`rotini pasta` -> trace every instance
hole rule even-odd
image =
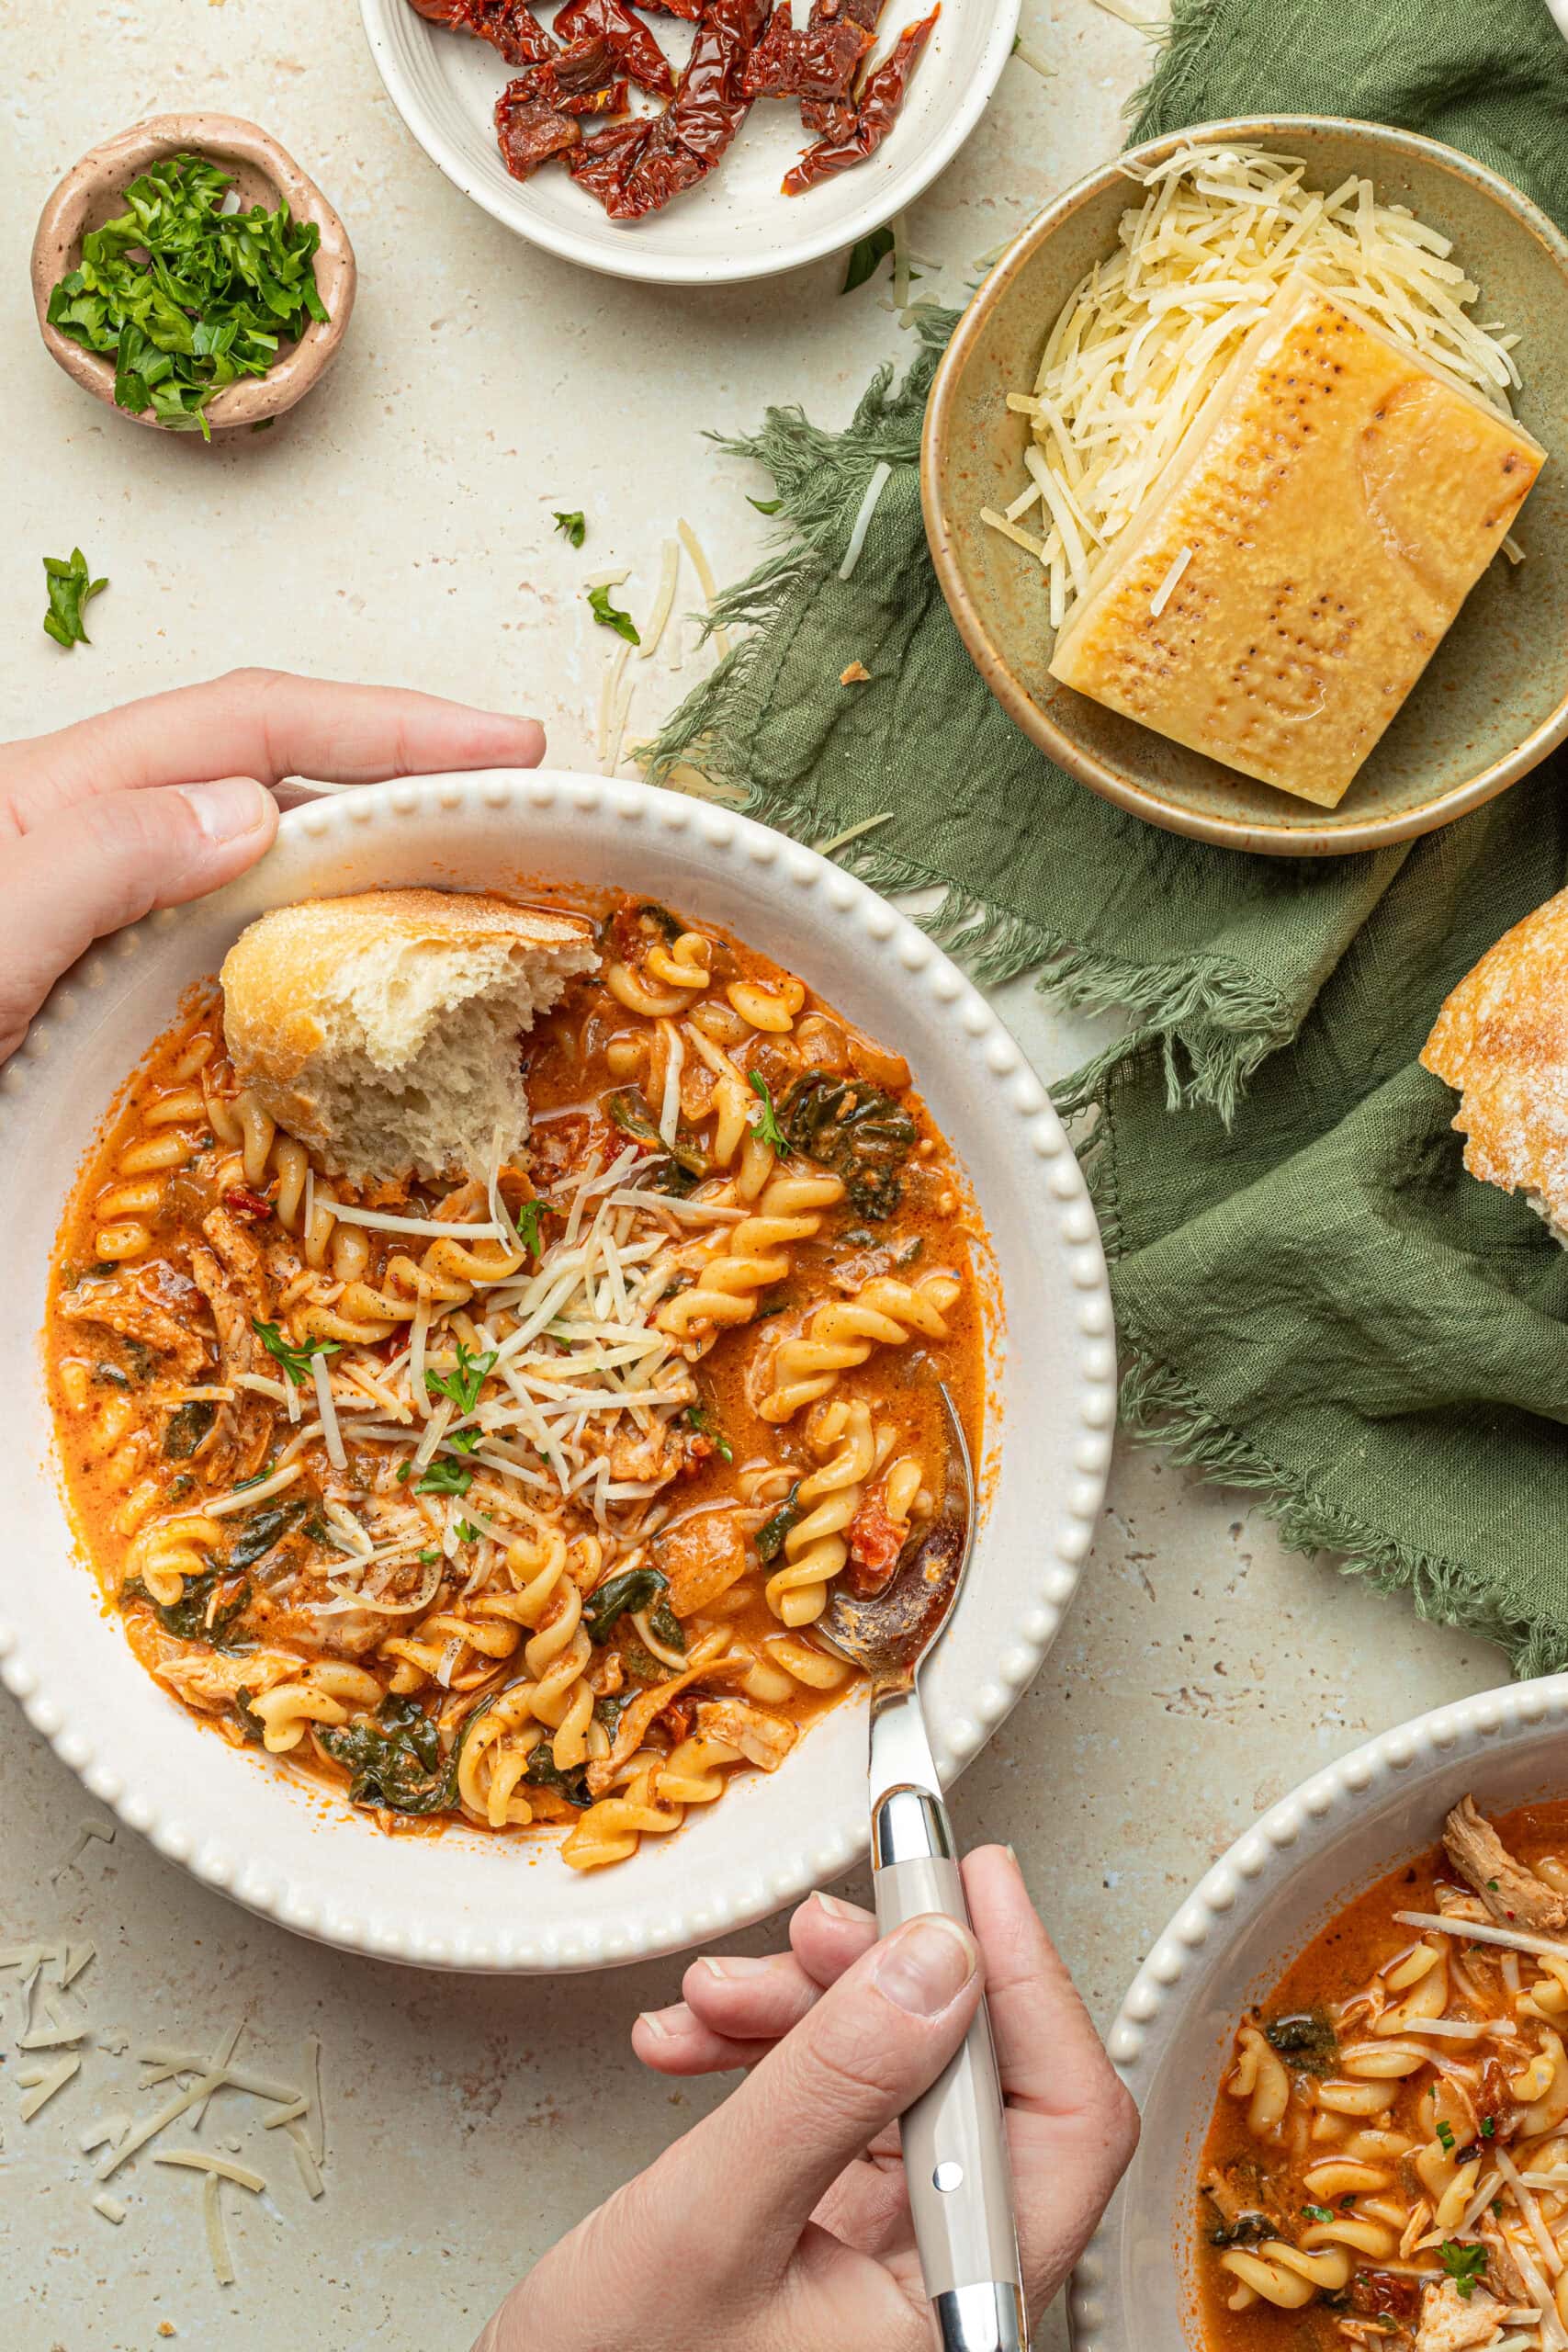
[[[1295,1964],[1261,2010],[1241,2022],[1204,2152],[1200,2199],[1207,2338],[1216,2352],[1333,2352],[1381,2344],[1409,2352],[1548,2352],[1568,2338],[1568,2055],[1554,2023],[1568,1980],[1568,1866],[1547,1849],[1568,1849],[1568,1806],[1535,1806],[1495,1829],[1465,1800],[1445,1825],[1445,1845],[1363,1894]]]
[[[458,1182],[347,1187],[236,1083],[216,1001],[183,1019],[136,1076],[85,1169],[62,1228],[48,1323],[54,1404],[73,1507],[141,1662],[231,1741],[329,1779],[387,1828],[417,1815],[497,1835],[564,1825],[564,1861],[594,1870],[660,1841],[742,1776],[780,1769],[800,1732],[856,1679],[819,1625],[835,1580],[874,1590],[928,1516],[944,1432],[928,1356],[979,1439],[979,1310],[957,1169],[909,1086],[908,1068],[812,996],[806,982],[719,933],[627,899],[604,918],[601,972],[579,978],[527,1040],[532,1135],[519,1163],[472,1170]],[[1568,1979],[1552,2014],[1568,2029]]]

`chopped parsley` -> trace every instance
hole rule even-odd
[[[71,650],[78,643],[90,644],[82,616],[82,606],[108,584],[107,577],[91,580],[88,565],[80,548],[74,548],[69,560],[43,558],[49,606],[41,625],[47,634],[64,650]]]
[[[457,1540],[464,1543],[474,1543],[482,1539],[482,1531],[465,1519],[461,1519],[457,1522],[454,1532]]]
[[[1491,2140],[1495,2136],[1496,2123],[1495,2116],[1487,2115],[1482,2119],[1480,2126],[1480,2136],[1485,2140]]]
[[[1439,2120],[1436,2127],[1436,2137],[1446,2154],[1451,2154],[1455,2146],[1455,2135],[1451,2126],[1447,2121]]]
[[[437,1459],[431,1464],[414,1486],[413,1490],[415,1494],[466,1496],[472,1483],[474,1473],[472,1469],[459,1464]]]
[[[124,190],[125,211],[83,236],[80,265],[60,279],[49,296],[48,322],[85,348],[115,361],[115,403],[171,429],[210,432],[204,411],[217,391],[243,379],[265,377],[282,346],[329,318],[313,273],[321,231],[314,222],[295,222],[286,203],[269,213],[259,204],[230,213],[220,209],[233,187],[232,175],[202,156],[186,153],[157,159]]]
[[[341,1351],[341,1342],[314,1340],[301,1348],[284,1340],[278,1325],[252,1317],[252,1328],[266,1351],[295,1386],[303,1386],[312,1376],[312,1359],[317,1356],[330,1356]]]
[[[425,1547],[421,1549],[417,1555],[421,1565],[428,1566],[436,1564],[442,1555],[436,1547]]]
[[[759,514],[770,517],[777,514],[781,511],[783,501],[778,498],[769,501],[760,500],[748,496],[748,501]]]
[[[553,510],[555,528],[573,548],[581,549],[585,537],[585,517],[582,510],[571,511]]]
[[[541,1224],[544,1205],[537,1198],[531,1198],[521,1204],[514,1215],[518,1234],[525,1251],[536,1258],[542,1255]]]
[[[459,1339],[457,1344],[456,1368],[448,1374],[427,1367],[424,1376],[426,1390],[431,1396],[440,1396],[450,1399],[461,1413],[468,1414],[476,1409],[484,1380],[497,1361],[495,1351],[475,1355]],[[478,1442],[478,1433],[474,1433],[473,1442]]]
[[[587,600],[594,618],[600,625],[612,628],[631,645],[640,646],[640,636],[629,614],[611,604],[608,587],[602,585],[589,591]]]
[[[786,1157],[790,1148],[789,1139],[780,1124],[770,1088],[761,1072],[753,1070],[748,1074],[750,1085],[759,1098],[760,1109],[751,1125],[753,1134],[778,1157]]]
[[[1471,2300],[1475,2285],[1484,2279],[1488,2262],[1489,2249],[1484,2244],[1464,2244],[1449,2240],[1438,2248],[1439,2259],[1448,2277],[1453,2280],[1461,2299],[1467,2301]]]
[[[1304,2218],[1314,2223],[1323,2224],[1332,2222],[1334,2216],[1330,2209],[1316,2204],[1306,2204],[1302,2207],[1302,2212]]]

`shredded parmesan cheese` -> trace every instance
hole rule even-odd
[[[671,616],[678,583],[680,544],[676,539],[666,538],[662,543],[662,567],[652,612],[637,651],[640,660],[649,659],[657,652]]]
[[[1485,1922],[1416,1912],[1400,1912],[1393,1915],[1396,1922],[1429,1932],[1435,1931],[1460,1940],[1489,1943],[1520,1951],[1568,1961],[1568,1943],[1540,1937],[1528,1931],[1505,1928]]]
[[[1172,594],[1191,560],[1193,551],[1190,546],[1184,545],[1172,562],[1150,603],[1150,616],[1156,618],[1165,609]]]
[[[218,1516],[246,1510],[295,1484],[303,1474],[303,1464],[295,1460],[266,1477],[234,1489],[225,1496],[203,1502],[202,1509],[206,1515]]]
[[[1048,576],[1050,624],[1057,628],[1088,584],[1090,563],[1125,530],[1214,383],[1290,276],[1301,275],[1502,412],[1521,379],[1506,336],[1467,316],[1478,290],[1450,256],[1450,243],[1400,206],[1379,203],[1369,180],[1353,177],[1327,193],[1304,187],[1305,164],[1253,149],[1186,144],[1156,165],[1123,168],[1146,192],[1122,218],[1117,253],[1088,273],[1051,326],[1033,387],[1007,395],[1007,407],[1031,420],[1024,461],[1050,526],[1038,543],[1017,526],[1034,500],[1023,492],[981,519],[1040,560]],[[1111,0],[1100,0],[1112,13],[1138,22]]]
[[[838,576],[841,582],[846,582],[852,577],[860,559],[873,515],[892,473],[891,465],[879,460],[874,468],[854,522]]]
[[[680,539],[691,560],[701,587],[707,611],[710,615],[718,596],[716,579],[706,555],[690,525],[683,519],[678,519],[677,527]],[[721,655],[728,655],[731,646],[727,631],[721,627],[716,627],[712,632],[715,643]]]

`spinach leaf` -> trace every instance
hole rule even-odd
[[[643,1098],[633,1090],[622,1090],[610,1097],[608,1107],[611,1118],[617,1126],[648,1149],[669,1159],[687,1182],[679,1189],[689,1189],[690,1183],[708,1173],[708,1159],[689,1131],[678,1126],[674,1146],[666,1145]]]
[[[231,1571],[254,1566],[299,1523],[312,1507],[310,1498],[292,1496],[270,1509],[254,1510],[245,1517],[230,1547],[227,1565]]]
[[[1320,2075],[1329,2072],[1338,2064],[1339,2047],[1334,2026],[1325,2012],[1314,2009],[1264,2021],[1263,2030],[1267,2040],[1277,2052],[1294,2060],[1303,2071]]]
[[[253,1589],[247,1578],[233,1585],[230,1568],[212,1566],[196,1577],[187,1577],[178,1601],[171,1603],[150,1602],[164,1629],[180,1639],[198,1643],[218,1650],[230,1651],[245,1646],[228,1638],[249,1602]],[[127,1593],[151,1599],[140,1578],[126,1585]],[[222,1597],[213,1608],[214,1595],[221,1592]]]
[[[233,1703],[233,1711],[247,1741],[261,1745],[265,1740],[265,1727],[264,1723],[252,1710],[251,1702],[255,1694],[244,1686],[241,1686],[236,1691]]]
[[[886,1219],[897,1207],[901,1188],[899,1172],[919,1139],[915,1120],[886,1092],[813,1067],[801,1074],[779,1106],[778,1121],[791,1146],[827,1167],[843,1181],[850,1204],[858,1215],[875,1221]]]
[[[581,1621],[594,1645],[604,1644],[617,1620],[625,1613],[652,1609],[649,1624],[658,1638],[684,1652],[685,1634],[668,1605],[669,1580],[660,1570],[649,1566],[625,1571],[608,1579],[593,1592],[584,1605]]]
[[[578,1810],[586,1809],[593,1801],[588,1788],[584,1772],[581,1770],[569,1774],[556,1765],[547,1738],[541,1740],[530,1754],[523,1777],[527,1784],[551,1791]]]
[[[602,1695],[595,1700],[592,1712],[594,1721],[604,1727],[613,1742],[619,1725],[620,1718],[635,1694],[627,1691]]]
[[[758,1530],[754,1540],[759,1557],[764,1564],[772,1563],[780,1555],[789,1533],[804,1515],[802,1507],[798,1504],[799,1484],[798,1479],[792,1487],[780,1509]]]
[[[428,1815],[449,1806],[455,1783],[455,1761],[450,1768],[443,1758],[437,1725],[412,1699],[390,1694],[381,1702],[374,1720],[321,1728],[317,1735],[327,1753],[351,1771],[349,1795],[352,1803],[414,1815]]]
[[[163,1451],[165,1459],[181,1461],[189,1459],[211,1429],[216,1416],[216,1407],[210,1402],[198,1400],[184,1403],[172,1415],[165,1430]]]
[[[851,249],[840,295],[853,291],[874,276],[883,259],[894,251],[894,235],[891,226],[884,225],[855,243]]]

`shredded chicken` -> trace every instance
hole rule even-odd
[[[798,1736],[793,1724],[768,1715],[740,1700],[703,1701],[696,1708],[696,1729],[699,1736],[716,1739],[739,1748],[748,1761],[768,1772],[777,1770]]]
[[[1468,1794],[1449,1815],[1444,1826],[1444,1843],[1450,1859],[1497,1923],[1544,1934],[1557,1934],[1568,1927],[1568,1900],[1510,1855],[1493,1826],[1480,1813]]]
[[[143,1661],[189,1704],[207,1712],[222,1713],[233,1703],[241,1688],[256,1693],[299,1674],[299,1663],[282,1655],[257,1650],[238,1654],[221,1653],[160,1634],[152,1636]]]
[[[269,1301],[265,1281],[264,1250],[254,1236],[226,1207],[214,1208],[202,1221],[202,1231],[234,1283],[244,1292],[252,1312],[264,1319],[268,1316]]]
[[[217,1334],[221,1381],[231,1385],[239,1374],[252,1374],[262,1368],[260,1347],[253,1329],[251,1307],[228,1273],[210,1250],[192,1246],[189,1256],[193,1280],[209,1303]],[[248,1395],[241,1404],[220,1406],[207,1458],[216,1474],[237,1477],[252,1475],[260,1464],[269,1443],[271,1420],[264,1400]],[[247,1235],[240,1237],[254,1250]]]
[[[186,1379],[195,1379],[205,1368],[206,1350],[199,1335],[186,1329],[166,1308],[132,1289],[118,1284],[100,1284],[73,1292],[62,1301],[59,1312],[65,1319],[98,1325],[123,1338],[139,1343],[160,1354],[171,1356]]]
[[[1447,2279],[1427,2290],[1414,2352],[1469,2352],[1469,2348],[1491,2344],[1502,2330],[1503,2307],[1482,2290],[1473,2291],[1469,2301],[1462,2300],[1453,2280]]]
[[[1515,2259],[1506,2237],[1493,2221],[1484,2220],[1478,2233],[1488,2248],[1487,2280],[1492,2290],[1510,2305],[1528,2308],[1533,2305],[1535,2299],[1529,2284]]]

